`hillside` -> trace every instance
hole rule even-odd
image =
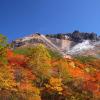
[[[40,43],[45,45],[49,48],[60,53],[61,54],[63,55],[61,56],[72,55],[72,56],[75,55],[73,56],[78,55],[91,55],[97,57],[99,57],[100,55],[99,56],[100,52],[100,40],[99,36],[98,36],[94,33],[81,33],[77,31],[72,32],[74,33],[69,33],[63,34],[65,33],[59,34],[51,34],[45,35],[38,33],[33,34],[29,36],[23,37],[25,38],[18,39],[12,42],[12,45],[13,43],[15,48],[18,47],[31,47],[35,45]]]
[[[53,44],[43,35],[37,35],[37,34],[30,37],[26,37],[20,40],[20,43],[24,43],[24,45],[20,44],[19,48],[17,43],[17,48],[11,49],[12,45],[9,44],[9,47],[6,41],[6,37],[2,35],[0,35],[0,40],[1,38],[0,45],[0,95],[0,100],[100,100],[100,59],[90,56],[82,56],[72,57],[71,59],[67,58],[63,58],[61,54],[58,53],[59,49]],[[31,39],[36,40],[35,44],[30,45],[29,40]],[[51,50],[52,47],[56,50]],[[37,38],[39,42],[37,42]],[[19,44],[19,40],[17,40],[18,42]],[[47,46],[45,45],[47,42]],[[42,45],[41,43],[42,40]],[[51,48],[47,48],[50,47],[51,47]]]

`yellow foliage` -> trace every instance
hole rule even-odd
[[[56,70],[58,71],[55,71],[54,75],[55,74],[60,78],[64,79],[65,80],[69,78],[70,78],[69,70],[68,66],[69,66],[67,61],[63,59],[58,60],[60,61],[56,61],[58,62],[54,64],[54,68],[58,69]]]
[[[39,96],[32,96],[34,97],[30,97],[29,100],[41,100],[41,97]]]
[[[16,86],[16,84],[14,80],[14,76],[11,72],[11,68],[10,70],[9,66],[0,66],[0,88],[2,89],[15,90],[14,86],[15,88]]]
[[[61,78],[57,78],[51,77],[49,81],[49,84],[44,85],[47,87],[45,88],[48,88],[57,92],[58,92],[60,95],[63,90],[63,89],[62,85],[63,87],[62,80]]]
[[[70,62],[69,65],[74,68],[76,67],[74,62]]]
[[[44,45],[41,44],[31,49],[30,62],[29,64],[33,70],[36,75],[37,73],[40,77],[40,75],[45,76],[47,76],[52,72],[50,71],[51,67],[51,58],[48,51]]]

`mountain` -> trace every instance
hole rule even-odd
[[[45,35],[39,34],[35,33],[37,34],[33,34],[29,36],[23,37],[25,38],[18,39],[14,41],[12,42],[14,42],[14,46],[15,48],[18,47],[31,47],[41,43],[45,45],[49,48],[51,49],[59,52],[62,53],[60,49],[47,38],[46,37]]]
[[[72,47],[68,52],[69,54],[74,55],[90,55],[98,57],[100,57],[100,41],[92,42],[89,40],[85,40],[81,43],[79,43]]]
[[[14,43],[14,48],[27,47],[31,47],[36,45],[40,43],[41,43],[47,46],[47,48],[49,48],[53,50],[58,52],[64,56],[69,55],[75,56],[76,55],[92,55],[98,57],[100,57],[100,37],[98,36],[96,35],[98,34],[92,33],[82,33],[84,32],[80,33],[79,31],[75,31],[72,33],[65,33],[53,34],[49,34],[45,35],[38,33],[33,34],[20,39],[18,39],[12,42],[13,45]]]

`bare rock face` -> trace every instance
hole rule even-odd
[[[38,44],[43,44],[47,47],[53,50],[60,52],[62,55],[63,53],[60,48],[56,45],[44,35],[40,34],[34,34],[20,39],[17,39],[15,42],[14,40],[15,45],[15,49],[17,47],[31,47]]]
[[[82,53],[80,54],[83,55],[81,54],[86,55],[90,55],[100,58],[100,42],[96,42],[93,44],[94,48],[93,49],[89,49],[85,51]]]
[[[80,36],[80,33],[78,32],[74,32],[71,37],[67,36],[66,37],[66,33],[64,36],[60,35],[62,36],[58,35],[59,36],[64,38],[57,38],[53,36],[54,37],[50,37],[49,35],[49,37],[38,33],[30,35],[31,36],[27,36],[23,38],[15,40],[14,42],[14,46],[15,48],[20,47],[31,47],[35,45],[40,44],[40,43],[45,45],[46,47],[56,51],[63,55],[63,57],[66,57],[64,58],[68,57],[71,58],[68,56],[73,55],[93,55],[100,56],[100,40],[97,41],[87,40],[88,39],[80,41],[80,39],[79,39],[78,43],[76,40],[79,38],[81,38],[81,35],[84,36],[81,34]],[[91,37],[96,39],[97,38],[95,34],[89,34],[90,37],[91,35]],[[74,38],[72,40],[72,38],[74,34]],[[86,37],[86,34],[85,35]]]
[[[61,51],[65,52],[69,50],[70,49],[73,42],[74,41],[71,41],[67,39],[62,39],[52,38],[48,38],[51,42],[57,46]]]
[[[33,45],[40,44],[40,43],[45,45],[50,48],[55,49],[55,50],[58,49],[54,44],[43,35],[34,34],[29,36],[28,36],[21,39],[19,39],[15,41],[15,45],[16,47],[27,46],[31,45],[32,46]]]
[[[68,52],[70,55],[87,55],[85,56],[89,55],[94,56],[100,58],[100,42],[99,41],[93,42],[92,42],[88,40],[85,40],[81,43],[79,43],[72,47]]]

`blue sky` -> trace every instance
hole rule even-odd
[[[95,32],[99,34],[100,32],[100,0],[0,0],[0,33],[1,33],[7,36],[9,40],[12,40],[17,38],[22,37],[26,35],[31,34],[35,32],[46,33],[51,33],[68,32],[72,32],[75,30],[79,30],[83,32]]]

